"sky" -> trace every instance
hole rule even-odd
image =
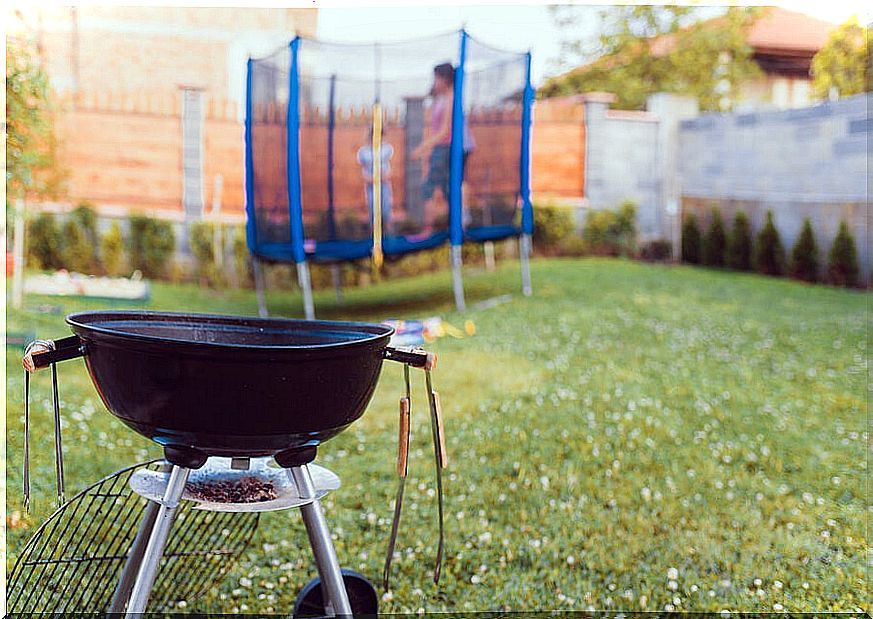
[[[403,40],[456,30],[464,26],[473,37],[497,47],[518,51],[532,50],[532,77],[535,84],[540,84],[545,77],[556,72],[552,61],[560,55],[560,31],[556,28],[547,4],[510,5],[445,5],[437,7],[420,4],[401,6],[336,6],[332,2],[319,5],[318,37],[326,40],[345,41]],[[789,0],[775,3],[788,9],[806,13],[818,18],[839,23],[856,13],[863,22],[870,22],[871,14],[864,2],[847,0]],[[593,20],[581,26],[587,34],[595,32],[596,24]]]

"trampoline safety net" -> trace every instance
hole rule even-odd
[[[270,56],[249,61],[246,136],[248,239],[250,249],[258,258],[275,261],[334,261],[369,257],[376,241],[388,257],[434,247],[447,242],[494,240],[522,233],[522,207],[530,208],[525,159],[532,94],[528,54],[502,51],[483,45],[462,31],[408,42],[369,44],[335,44],[300,38]],[[380,144],[374,144],[374,115],[379,115],[382,127]],[[376,166],[381,172],[380,192],[374,190]],[[381,221],[381,235],[373,233],[375,218]]]

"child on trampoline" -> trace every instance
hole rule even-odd
[[[430,93],[433,99],[431,110],[429,135],[415,149],[411,154],[412,158],[426,160],[426,177],[422,185],[422,197],[429,202],[433,198],[436,188],[441,188],[444,198],[448,203],[450,192],[450,170],[452,131],[452,118],[455,68],[449,62],[434,66],[434,82]],[[462,180],[469,153],[475,149],[475,142],[465,122],[463,133]]]
[[[382,225],[383,231],[390,233],[391,220],[393,203],[393,195],[391,185],[391,170],[390,161],[394,154],[394,150],[391,144],[384,141],[384,130],[383,132],[380,152],[381,168],[381,203]],[[373,130],[371,126],[367,136],[367,142],[357,151],[357,161],[361,166],[365,184],[365,191],[371,226],[374,220],[374,191],[373,175],[374,157],[372,145]]]

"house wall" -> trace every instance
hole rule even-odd
[[[841,221],[846,221],[854,235],[864,275],[869,276],[871,268],[867,223],[868,141],[872,126],[867,111],[873,97],[870,93],[810,107],[776,112],[722,115],[710,114],[682,122],[679,137],[680,160],[679,179],[684,210],[705,216],[711,206],[719,206],[727,218],[740,208],[747,212],[756,230],[762,223],[767,210],[772,210],[784,245],[789,249],[795,241],[805,217],[811,218],[824,264],[827,251]]]

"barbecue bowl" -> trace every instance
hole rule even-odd
[[[120,311],[72,313],[66,320],[77,337],[90,376],[108,410],[136,432],[164,446],[191,449],[207,455],[246,457],[264,456],[317,445],[339,433],[363,414],[377,383],[393,329],[384,325],[348,322],[290,320],[160,312]]]

